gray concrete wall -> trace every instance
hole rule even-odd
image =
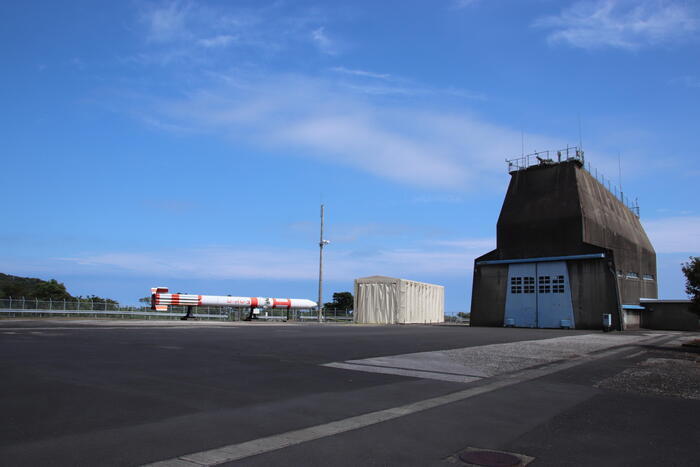
[[[475,326],[503,326],[505,308],[506,288],[508,277],[508,265],[483,265],[475,267],[472,294],[470,325]]]
[[[618,305],[615,279],[606,259],[595,259],[591,260],[574,260],[567,263],[572,292],[572,303],[574,312],[575,326],[579,329],[602,329],[602,315],[608,313],[612,315],[614,329],[621,329],[621,323]]]
[[[573,165],[568,163],[541,167],[537,166],[511,174],[511,179],[499,217],[497,227],[497,251],[500,259],[526,258],[581,254],[586,248],[582,240],[582,222],[576,175]]]
[[[648,329],[691,331],[700,331],[700,315],[690,311],[690,302],[682,300],[670,300],[666,301],[646,302],[641,304],[645,309],[641,314],[641,327]]]
[[[622,203],[590,174],[583,169],[576,169],[575,172],[581,208],[583,243],[596,246],[612,252],[615,270],[621,272],[623,276],[618,279],[622,304],[639,304],[639,297],[657,298],[656,256],[653,247],[640,222],[639,218]],[[635,272],[639,278],[626,278],[629,272]],[[651,275],[655,279],[651,281],[643,279],[644,275]]]

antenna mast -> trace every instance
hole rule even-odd
[[[579,142],[579,149],[582,150],[582,138],[581,121],[581,117],[579,112],[578,115],[578,124]]]
[[[324,246],[331,242],[324,239],[324,206],[325,205],[321,204],[320,209],[320,235],[319,246],[320,250],[319,257],[319,273],[318,296],[318,319],[319,323],[323,321],[322,314],[323,294],[322,290],[323,274],[323,250]]]
[[[622,174],[621,167],[621,158],[620,151],[618,151],[618,162],[619,178],[618,182],[620,190],[621,194],[622,192],[622,185],[621,172]]]

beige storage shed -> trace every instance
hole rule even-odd
[[[355,322],[370,324],[444,323],[444,286],[384,276],[371,276],[356,279],[354,285],[354,310]]]

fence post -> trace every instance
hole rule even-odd
[[[9,309],[12,309],[12,298],[10,295],[9,300]]]

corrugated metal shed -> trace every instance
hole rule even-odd
[[[384,276],[371,276],[356,279],[354,287],[354,314],[356,323],[375,324],[444,323],[444,286]]]

